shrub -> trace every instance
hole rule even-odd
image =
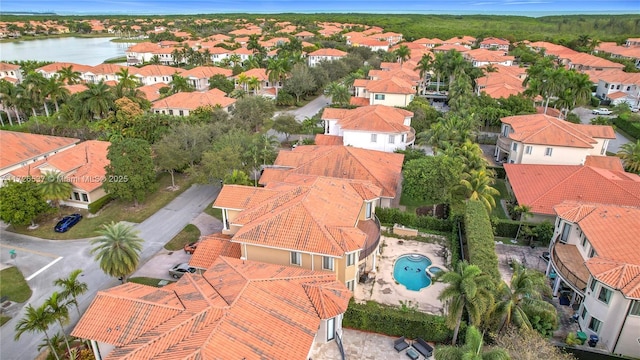
[[[620,117],[618,117],[613,120],[613,124],[630,136],[635,140],[640,139],[640,122],[633,121],[624,119]]]
[[[376,208],[376,215],[382,224],[391,226],[395,224],[405,225],[404,226],[428,231],[431,230],[449,232],[452,230],[452,222],[447,219],[440,219],[428,216],[418,216],[415,214],[410,212],[402,211],[396,208]]]
[[[466,209],[464,217],[464,222],[465,234],[467,242],[467,256],[470,263],[478,266],[482,271],[490,276],[496,281],[500,281],[500,276],[498,268],[498,261],[495,249],[493,233],[489,217],[485,207],[479,200],[469,200],[466,205]]]
[[[106,195],[101,198],[93,202],[88,205],[88,209],[91,214],[95,214],[96,213],[113,199],[114,198],[110,195]]]
[[[343,322],[343,326],[356,329],[384,334],[391,336],[404,336],[408,338],[415,338],[420,337],[426,340],[441,343],[447,342],[451,339],[452,333],[446,325],[444,317],[420,312],[410,307],[403,307],[402,309],[369,301],[365,304],[357,304],[352,299],[344,316]],[[465,332],[461,327],[460,331]]]
[[[488,166],[487,169],[494,171],[496,180],[497,179],[505,179],[506,177],[506,172],[504,168],[503,167],[493,166]]]
[[[517,234],[518,229],[520,222],[518,221],[502,219],[497,219],[495,223],[495,235],[501,237],[511,238],[515,238]]]

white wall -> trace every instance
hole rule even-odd
[[[389,152],[393,152],[397,149],[405,150],[406,146],[407,134],[404,135],[405,141],[401,141],[401,133],[376,133],[377,139],[376,143],[371,141],[371,136],[373,132],[358,131],[348,130],[344,130],[342,135],[343,137],[343,144],[346,146],[350,146],[367,149]],[[394,135],[394,143],[389,143],[389,137]]]
[[[630,356],[638,356],[640,353],[640,316],[631,316],[630,314],[627,318],[621,333],[620,334],[617,345],[612,351],[616,354],[620,354]]]
[[[384,96],[386,98],[383,100],[376,100],[375,97],[376,93],[369,93],[370,103],[372,105],[377,105],[396,106],[403,107],[408,105],[413,99],[414,94],[383,94],[377,93]]]
[[[575,148],[556,146],[525,144],[518,142],[517,151],[513,151],[513,144],[510,151],[509,162],[525,164],[568,165],[580,165],[584,163],[586,157],[592,149],[588,148]],[[552,156],[546,156],[545,153],[548,147],[552,148]],[[531,154],[526,154],[525,151],[526,146],[532,146]]]
[[[616,340],[617,335],[627,313],[622,309],[627,309],[630,300],[625,299],[621,292],[612,289],[607,287],[613,291],[608,305],[597,299],[603,284],[598,282],[593,292],[589,289],[589,284],[586,290],[584,302],[579,311],[579,321],[582,331],[589,336],[594,334],[599,336],[599,342],[607,348],[607,350],[612,351]],[[590,322],[592,317],[602,321],[598,334],[588,328]],[[582,308],[587,308],[587,313],[584,319],[582,317]]]

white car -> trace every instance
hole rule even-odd
[[[612,111],[606,108],[600,108],[592,110],[592,114],[599,115],[611,115],[612,113]]]
[[[631,108],[630,110],[635,113],[638,112],[639,112],[640,108],[636,107],[631,107]]]

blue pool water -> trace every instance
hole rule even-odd
[[[440,267],[436,266],[431,266],[428,268],[429,272],[433,275],[436,275],[441,272],[443,271]]]
[[[426,270],[432,263],[428,257],[417,254],[407,254],[409,255],[404,255],[398,258],[394,266],[394,279],[405,286],[408,290],[417,291],[430,285],[431,285],[431,278],[427,275]]]

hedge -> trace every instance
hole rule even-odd
[[[497,179],[506,179],[506,172],[503,166],[487,166],[487,169],[492,170],[494,171],[496,176],[494,177]]]
[[[490,220],[486,209],[482,202],[478,200],[469,200],[466,205],[466,209],[464,219],[464,223],[467,246],[467,255],[470,264],[477,265],[482,271],[490,276],[497,282],[500,280],[500,274],[498,268],[498,260],[495,251],[494,237]]]
[[[106,195],[101,198],[93,202],[88,205],[88,209],[91,214],[95,214],[96,213],[103,207],[112,200],[114,198],[110,195]]]
[[[396,337],[404,336],[408,338],[415,338],[420,337],[427,341],[442,343],[449,342],[452,337],[452,332],[446,325],[444,317],[436,315],[426,314],[410,308],[402,309],[395,307],[380,304],[372,301],[368,301],[364,304],[355,303],[352,299],[345,313],[342,326],[355,329],[383,334]],[[463,323],[459,332],[464,333],[463,328]]]
[[[495,235],[500,237],[513,238],[513,240],[516,236],[520,222],[518,221],[502,219],[498,219],[495,223]]]
[[[617,116],[613,121],[614,126],[615,125],[620,129],[633,138],[632,140],[636,140],[640,139],[640,122],[636,122],[623,119]]]
[[[419,230],[432,230],[444,232],[450,232],[452,229],[452,222],[448,219],[440,219],[429,216],[418,216],[414,213],[400,210],[396,208],[376,208],[376,215],[382,224],[393,226],[395,224],[400,224],[412,228],[416,228]]]

